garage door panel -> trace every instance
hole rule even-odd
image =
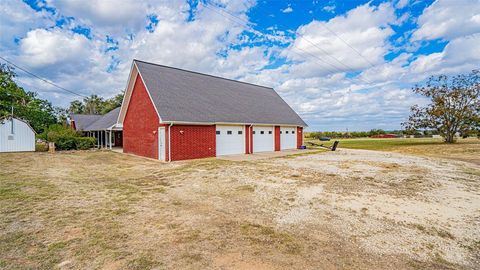
[[[288,149],[296,149],[296,140],[297,136],[295,127],[280,127],[280,144],[281,150]]]
[[[222,126],[216,125],[216,155],[218,156],[225,155],[240,154],[244,153],[245,146],[244,141],[245,136],[244,133],[244,126]]]
[[[274,151],[274,129],[273,127],[265,126],[254,126],[253,129],[253,152],[259,152]]]

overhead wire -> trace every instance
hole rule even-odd
[[[1,59],[13,66],[34,77],[61,90],[80,97],[87,98],[87,96],[80,94],[72,90],[70,90],[61,86],[57,85],[57,84],[46,79],[37,75],[34,73],[24,68],[23,68],[9,60],[1,56],[0,55],[0,59]]]
[[[231,20],[245,27],[250,31],[258,35],[263,35],[268,39],[267,34],[261,32],[261,31],[253,29],[249,24],[249,22],[223,9],[219,9],[214,5],[207,5],[202,3],[203,6],[226,18]],[[322,48],[316,44],[312,41],[304,37],[304,35],[300,34],[300,38],[306,41],[321,51],[327,56],[333,59],[340,64],[348,69],[353,70],[353,68],[347,65],[337,58],[329,54]],[[329,62],[307,51],[296,46],[292,46],[292,50],[293,49],[297,50],[309,55],[326,64],[333,68],[339,72],[347,72],[341,69]],[[219,11],[229,15],[243,22],[242,24],[237,21],[224,16]],[[373,83],[362,78],[356,78],[365,83],[369,84],[373,84]],[[350,81],[355,82],[347,77],[344,78]],[[304,56],[292,51],[303,58]],[[331,69],[327,71],[332,71]]]

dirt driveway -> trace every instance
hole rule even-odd
[[[41,153],[0,155],[0,268],[57,268],[65,269],[93,268],[108,269],[399,269],[475,269],[480,263],[480,166],[471,163],[416,157],[393,153],[343,149],[338,151],[251,161],[229,161],[213,159],[166,164],[111,152],[81,152],[50,155]]]

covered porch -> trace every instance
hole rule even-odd
[[[101,130],[91,130],[85,132],[85,136],[96,138],[95,147],[100,149],[105,148],[103,149],[123,148],[123,135],[122,126],[115,125],[112,127],[107,129]]]

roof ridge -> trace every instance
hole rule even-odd
[[[273,87],[270,87],[256,84],[242,81],[226,78],[214,75],[189,70],[175,67],[158,64],[141,60],[135,59],[133,59],[134,63],[135,61],[144,63],[161,67],[183,71],[200,75],[212,77],[214,78],[226,80],[238,83],[240,83],[255,86],[269,89],[273,89]]]

